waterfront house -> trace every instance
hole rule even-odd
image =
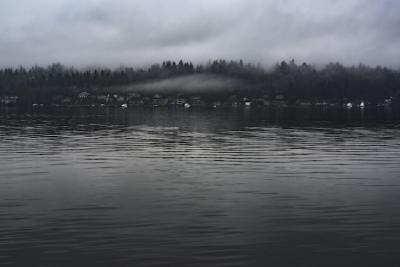
[[[134,100],[142,98],[140,97],[142,96],[138,93],[135,92],[128,94],[128,100]]]
[[[212,103],[212,107],[215,108],[220,108],[222,105],[223,104],[219,101],[215,101]]]
[[[308,101],[304,101],[298,100],[296,102],[296,106],[300,107],[301,108],[308,108],[312,107],[312,103]]]
[[[187,102],[186,99],[182,98],[178,98],[175,100],[175,104],[179,106],[182,106]]]
[[[85,91],[83,92],[81,92],[78,96],[79,99],[81,100],[85,100],[89,98],[90,95],[91,94]]]
[[[14,105],[18,103],[19,97],[17,96],[5,96],[1,98],[1,104],[6,105]]]
[[[61,100],[61,104],[65,105],[69,105],[72,104],[72,99],[70,97],[66,97]]]
[[[165,102],[165,100],[160,96],[162,95],[156,94],[154,96],[153,94],[152,101],[152,106],[155,107],[166,105]],[[167,102],[168,104],[168,100],[167,98]]]
[[[121,103],[125,102],[125,97],[123,96],[118,96],[116,99],[117,103]]]
[[[206,105],[205,103],[200,96],[194,96],[192,97],[191,97],[190,101],[189,101],[191,105],[191,106],[196,107],[202,107]]]

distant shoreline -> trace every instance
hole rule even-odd
[[[16,69],[8,68],[0,70],[0,105],[7,106],[15,105],[22,106],[98,106],[114,106],[119,107],[146,106],[155,107],[164,106],[205,107],[248,107],[273,106],[277,107],[296,106],[340,107],[351,108],[359,106],[360,108],[373,107],[400,106],[400,72],[383,67],[371,67],[363,65],[345,67],[339,63],[330,63],[320,70],[307,63],[298,64],[293,60],[289,62],[283,61],[270,70],[240,61],[214,60],[203,66],[181,61],[165,61],[161,64],[154,64],[147,69],[121,68],[113,70],[107,69],[97,69],[79,70],[58,64],[54,64],[45,68],[37,66],[27,69],[21,67]]]

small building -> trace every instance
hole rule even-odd
[[[164,106],[166,106],[168,103],[168,98],[162,98],[162,96],[158,94],[154,94],[156,95],[153,95],[152,102],[153,107]]]
[[[320,108],[326,108],[330,105],[325,101],[319,101],[315,103],[315,107]]]
[[[116,101],[119,103],[125,102],[125,97],[124,96],[120,96],[116,98]]]
[[[201,107],[205,106],[205,103],[200,96],[193,96],[190,100],[191,106],[196,107]]]
[[[384,104],[389,106],[390,105],[392,104],[392,98],[388,98],[384,100]]]
[[[128,95],[128,99],[130,100],[134,99],[138,99],[142,97],[141,96],[139,93],[134,92],[129,94]]]
[[[18,103],[19,97],[17,96],[5,96],[1,98],[1,104],[8,105],[14,105]]]
[[[185,104],[187,102],[186,99],[182,98],[177,98],[175,102],[175,104],[181,106]]]
[[[91,93],[89,93],[85,91],[86,92],[81,92],[78,96],[79,99],[81,100],[85,100],[89,98],[90,94]]]
[[[131,98],[128,102],[129,106],[140,106],[144,105],[144,101],[140,98]]]
[[[214,108],[218,108],[222,107],[222,103],[218,101],[214,101],[212,104],[213,109]]]
[[[70,97],[66,97],[62,99],[61,102],[62,104],[66,105],[70,105],[72,103],[72,99]]]
[[[296,106],[300,107],[301,108],[308,108],[312,107],[312,103],[308,101],[304,101],[298,100],[296,102]]]
[[[231,103],[231,107],[234,108],[238,108],[240,106],[239,102],[235,101],[232,101]]]

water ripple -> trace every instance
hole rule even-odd
[[[0,127],[0,265],[37,266],[64,266],[87,265],[112,266],[258,266],[344,266],[349,262],[354,266],[373,266],[379,263],[389,267],[399,260],[397,255],[400,238],[400,199],[398,195],[400,171],[400,132],[397,126],[388,127],[294,126],[265,125],[264,121],[250,122],[237,115],[187,113],[183,114],[169,114],[170,122],[157,112],[145,115],[141,114],[135,123],[115,122],[116,118],[90,117],[73,118],[78,122],[72,125],[70,118],[49,117],[2,120]]]

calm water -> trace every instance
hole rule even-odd
[[[81,110],[28,113],[2,110],[0,116],[0,265],[21,266],[400,266],[400,123],[385,113],[375,116],[355,112],[321,114],[317,112],[287,115],[278,112],[222,111]]]

